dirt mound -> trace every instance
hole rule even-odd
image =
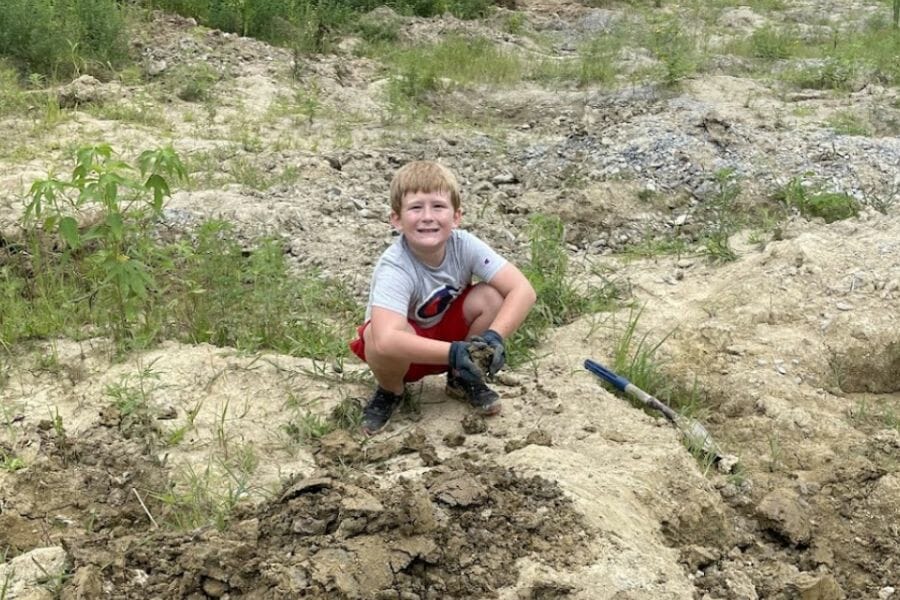
[[[114,537],[145,527],[148,522],[139,497],[143,490],[164,488],[167,477],[165,470],[156,458],[147,454],[139,442],[125,439],[114,429],[98,426],[73,436],[51,420],[44,420],[36,427],[24,430],[17,439],[17,452],[27,451],[35,456],[29,467],[16,475],[14,486],[5,481],[0,499],[0,546],[16,553],[65,540],[74,544],[73,539],[89,532]]]
[[[900,290],[896,166],[900,152],[896,136],[850,134],[858,120],[874,120],[873,131],[890,131],[900,114],[897,89],[874,84],[848,90],[789,90],[767,78],[752,79],[751,58],[723,55],[673,88],[639,78],[639,70],[663,65],[635,34],[614,61],[631,63],[626,87],[526,80],[511,88],[481,84],[430,94],[430,116],[405,128],[388,91],[401,74],[341,43],[337,54],[303,57],[247,38],[199,27],[190,20],[154,13],[135,42],[144,82],[89,82],[97,98],[77,97],[79,109],[41,117],[44,108],[3,120],[13,134],[0,160],[0,242],[12,249],[28,184],[48,171],[68,169],[68,148],[101,139],[126,152],[170,142],[186,160],[194,183],[171,198],[160,226],[188,232],[206,217],[234,221],[242,242],[273,234],[283,241],[294,266],[341,280],[364,302],[373,260],[391,240],[387,184],[393,171],[411,159],[436,158],[457,172],[465,192],[466,226],[518,264],[530,260],[529,220],[533,213],[558,215],[566,225],[565,250],[577,282],[604,287],[613,278],[629,304],[619,312],[593,314],[546,334],[532,360],[513,373],[517,383],[498,387],[504,414],[486,421],[444,396],[443,381],[428,378],[415,388],[416,409],[397,414],[379,438],[362,442],[343,430],[323,436],[318,428],[335,406],[370,394],[371,377],[351,359],[337,367],[280,355],[247,356],[238,350],[169,342],[145,352],[117,356],[106,339],[44,340],[24,348],[0,346],[0,550],[9,549],[0,579],[37,553],[59,567],[53,577],[62,598],[485,598],[691,598],[890,598],[899,586],[900,334],[896,311]],[[426,43],[451,35],[477,35],[535,61],[569,62],[592,37],[613,33],[616,21],[646,21],[624,3],[599,9],[574,0],[521,0],[522,15],[499,11],[486,21],[373,15],[399,23],[401,39]],[[629,306],[643,306],[634,339],[665,342],[656,358],[668,383],[698,390],[699,418],[726,452],[740,455],[739,469],[722,473],[690,456],[669,423],[605,391],[581,366],[587,356],[608,362],[635,312]],[[730,238],[736,260],[715,265],[683,241],[699,241],[721,215],[710,213],[717,173],[730,170],[740,181],[739,204],[794,216]],[[884,200],[843,222],[808,221],[771,196],[801,176],[805,186]],[[781,22],[812,23],[823,7],[793,0],[781,11],[738,8],[717,17],[709,50]],[[195,509],[219,528],[181,521],[177,511]],[[43,573],[9,588],[15,595],[48,581]],[[688,8],[667,2],[654,16],[667,19]],[[867,0],[850,8],[875,15],[885,5]],[[676,257],[649,242],[679,241]],[[847,5],[831,2],[832,14],[847,16]],[[804,65],[786,58],[772,69]]]
[[[592,558],[586,548],[591,535],[556,483],[537,477],[523,477],[508,469],[458,460],[431,471],[419,480],[401,478],[385,485],[366,475],[349,476],[335,472],[288,482],[278,497],[245,514],[240,522],[223,532],[208,529],[186,534],[134,531],[116,539],[107,534],[92,536],[71,550],[76,575],[90,572],[101,578],[110,598],[156,597],[163,598],[221,597],[227,594],[253,598],[468,598],[492,596],[493,590],[516,583],[516,560],[527,555],[554,567],[583,565]]]

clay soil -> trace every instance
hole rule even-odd
[[[396,122],[386,100],[384,71],[345,40],[326,55],[300,57],[258,41],[209,30],[178,16],[156,14],[137,37],[143,83],[98,82],[50,133],[20,114],[1,122],[11,145],[44,149],[34,153],[5,152],[0,159],[0,227],[12,240],[29,183],[50,169],[66,169],[66,147],[101,139],[126,153],[169,142],[184,156],[216,151],[217,163],[169,201],[166,226],[186,231],[206,217],[229,219],[248,245],[262,233],[283,238],[293,267],[338,278],[363,304],[373,261],[391,240],[386,184],[395,168],[412,158],[438,158],[459,173],[464,190],[464,225],[517,262],[528,261],[528,215],[539,212],[559,216],[566,225],[570,276],[585,290],[614,283],[621,291],[619,309],[584,316],[548,332],[531,361],[498,377],[503,414],[484,420],[445,394],[441,377],[426,378],[383,433],[370,439],[343,430],[298,442],[297,418],[364,401],[372,386],[365,366],[354,359],[331,365],[289,356],[173,342],[122,357],[105,338],[39,340],[3,351],[1,455],[20,457],[25,468],[0,469],[0,585],[5,599],[265,598],[430,599],[888,599],[900,585],[900,203],[833,223],[792,213],[772,232],[741,228],[729,239],[737,259],[719,263],[697,250],[673,254],[625,252],[667,230],[701,228],[712,193],[701,175],[731,164],[743,175],[740,206],[765,206],[776,187],[809,168],[841,190],[896,191],[900,144],[891,135],[849,136],[829,130],[829,117],[850,107],[899,119],[898,90],[862,80],[851,92],[793,91],[722,59],[672,88],[648,85],[474,87],[429,98],[430,115],[413,124]],[[403,41],[435,41],[453,32],[482,35],[510,48],[560,61],[585,38],[634,13],[630,5],[527,0],[517,3],[525,31],[509,33],[507,8],[485,21],[398,18]],[[585,357],[611,364],[614,348],[639,309],[638,336],[661,347],[656,358],[672,387],[700,390],[698,418],[733,459],[717,464],[692,456],[668,421],[615,395],[582,367]],[[219,76],[205,105],[159,95],[154,77],[200,61],[214,68]],[[798,22],[822,7],[790,0],[777,16],[746,7],[723,12],[716,35],[744,36],[767,23]],[[110,388],[143,373],[145,406],[123,416],[110,400]],[[111,117],[110,106],[160,112],[164,126]],[[299,117],[277,107],[314,88],[317,112]],[[228,178],[247,163],[274,181],[263,190]],[[864,18],[886,6],[863,2],[835,8],[835,19]],[[634,65],[652,58],[632,47],[621,60]]]

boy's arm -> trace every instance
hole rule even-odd
[[[417,336],[408,324],[406,316],[385,308],[373,307],[369,325],[371,336],[371,341],[375,347],[376,352],[384,356],[424,364],[447,365],[450,348],[450,343]]]
[[[525,319],[536,301],[536,293],[529,281],[519,269],[511,263],[507,263],[489,280],[488,284],[495,288],[505,298],[497,315],[489,328],[506,338],[516,331]]]

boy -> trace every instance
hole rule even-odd
[[[401,235],[381,256],[373,272],[365,324],[358,328],[359,338],[350,343],[351,350],[369,365],[379,385],[364,410],[363,431],[371,436],[385,425],[403,395],[406,382],[417,381],[426,375],[448,372],[446,393],[465,399],[482,415],[496,415],[501,408],[498,394],[485,385],[482,370],[474,362],[469,350],[479,350],[490,358],[488,373],[493,376],[505,363],[504,340],[521,325],[536,299],[534,290],[522,272],[473,235],[458,229],[462,215],[457,179],[448,169],[432,161],[414,161],[399,169],[390,184],[391,224]],[[471,285],[473,274],[482,282]]]

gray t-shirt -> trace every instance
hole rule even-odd
[[[472,234],[455,228],[447,242],[444,261],[438,268],[432,268],[422,263],[413,255],[402,235],[382,254],[374,269],[366,313],[366,320],[370,319],[373,307],[384,308],[406,316],[424,328],[437,324],[454,299],[471,283],[474,276],[488,283],[507,262],[486,244]]]

